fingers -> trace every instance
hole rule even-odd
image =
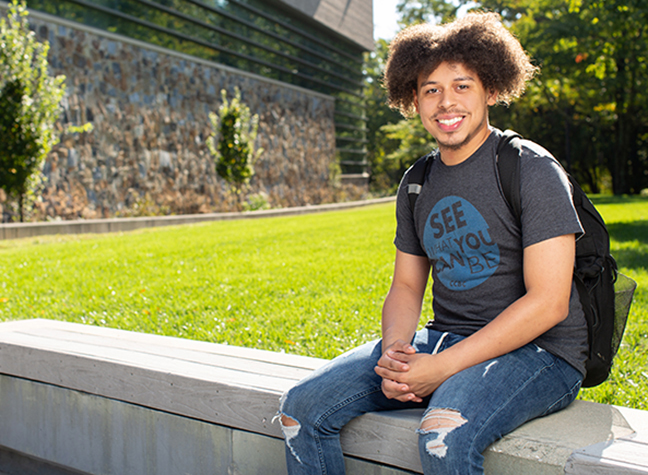
[[[401,340],[397,340],[387,348],[379,360],[378,365],[394,371],[404,372],[409,370],[408,362],[412,356],[416,355],[416,349],[411,345]]]
[[[386,368],[382,366],[375,366],[374,371],[382,378],[404,386],[407,391],[411,390],[408,385],[408,375],[407,371],[394,371],[390,369]]]
[[[401,372],[405,372],[409,370],[409,365],[406,363],[394,357],[393,352],[392,354],[389,349],[386,353],[381,356],[377,363],[378,366],[392,371]]]
[[[416,352],[415,348],[410,344],[402,340],[396,340],[393,344],[388,347],[386,351],[398,352],[408,354],[415,354]]]
[[[382,390],[386,397],[390,399],[394,399],[398,400],[402,402],[422,402],[422,399],[417,396],[413,393],[409,391],[409,387],[403,383],[398,383],[392,380],[387,379],[383,379],[382,384]]]

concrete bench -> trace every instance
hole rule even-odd
[[[0,472],[11,473],[2,466],[3,458],[50,468],[39,473],[146,474],[157,475],[200,474],[285,474],[283,441],[279,425],[272,423],[281,393],[326,361],[319,359],[49,320],[29,320],[0,323]],[[579,401],[560,413],[528,423],[486,450],[486,471],[490,474],[648,474],[648,412]],[[418,410],[367,414],[345,427],[342,440],[349,474],[395,475],[421,472],[415,433],[422,411]]]

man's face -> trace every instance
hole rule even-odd
[[[464,67],[462,63],[453,63],[443,62],[429,75],[421,74],[418,80],[418,89],[415,93],[415,106],[425,128],[436,140],[443,155],[444,151],[450,152],[462,160],[469,157],[489,135],[488,124],[488,107],[496,103],[497,93],[486,91],[477,75]]]

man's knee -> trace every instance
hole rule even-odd
[[[282,399],[281,407],[279,412],[273,421],[279,419],[283,435],[287,446],[291,453],[299,463],[301,463],[301,459],[297,453],[293,445],[293,439],[298,436],[301,429],[301,425],[296,420],[282,412],[285,395]]]
[[[285,415],[282,415],[280,419],[281,425],[284,427],[288,427],[295,426],[299,425],[298,422],[291,418]]]
[[[442,458],[446,456],[448,448],[445,442],[446,436],[459,427],[460,427],[468,422],[459,411],[445,408],[436,408],[429,411],[424,417],[418,432],[423,436],[433,435],[436,437],[426,437],[425,447],[426,452],[430,455]]]

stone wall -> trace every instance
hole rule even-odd
[[[243,100],[260,118],[258,145],[266,149],[256,166],[251,191],[274,207],[335,201],[341,198],[340,189],[333,186],[331,176],[335,161],[334,100],[330,97],[170,51],[33,12],[28,19],[39,38],[49,40],[52,73],[65,75],[67,89],[58,128],[63,138],[49,156],[43,170],[46,179],[42,202],[37,204],[36,219],[44,219],[59,216],[64,219],[226,211],[234,208],[234,201],[226,183],[217,176],[205,142],[211,131],[208,114],[220,105],[220,90],[224,88],[232,95],[235,87],[240,88]],[[81,125],[87,122],[94,126],[91,133],[64,134],[67,124]]]

